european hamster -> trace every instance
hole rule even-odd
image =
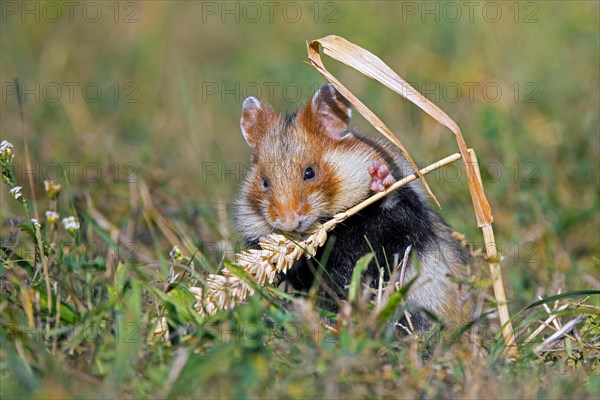
[[[321,88],[297,113],[285,115],[279,113],[270,105],[251,97],[244,100],[241,119],[241,131],[251,150],[251,161],[238,199],[236,221],[239,232],[247,245],[256,247],[260,238],[274,232],[306,232],[316,223],[326,221],[337,213],[344,211],[414,171],[402,155],[385,142],[368,138],[348,128],[351,117],[351,104],[328,83]],[[459,321],[463,312],[458,285],[452,276],[461,276],[467,259],[463,248],[452,236],[449,228],[427,202],[420,183],[416,181],[397,190],[336,227],[329,235],[334,238],[322,277],[323,283],[341,299],[345,299],[355,264],[360,257],[373,250],[379,263],[385,270],[384,279],[389,280],[390,276],[387,266],[392,266],[395,253],[402,259],[408,246],[418,258],[420,266],[419,277],[411,289],[407,301],[414,323],[419,329],[429,325],[425,310],[437,315],[447,323]],[[308,290],[313,284],[315,270],[300,264],[285,277],[297,290]],[[334,312],[338,309],[329,291],[322,287],[319,291],[323,308]],[[371,287],[377,288],[380,273],[373,260],[367,269]],[[415,275],[415,267],[410,263],[406,271],[408,277]]]

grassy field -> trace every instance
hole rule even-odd
[[[414,398],[597,398],[600,393],[600,198],[600,92],[600,7],[595,1],[501,2],[165,2],[5,2],[0,3],[1,138],[15,145],[2,155],[4,183],[0,190],[0,397],[5,398]],[[444,328],[400,338],[383,325],[373,324],[373,305],[354,301],[333,332],[321,326],[313,297],[292,298],[269,286],[232,311],[205,318],[193,310],[194,296],[185,288],[203,285],[208,274],[221,270],[243,247],[233,225],[234,202],[250,154],[238,127],[244,97],[255,95],[285,111],[296,110],[325,80],[307,61],[306,41],[335,33],[373,52],[459,123],[468,145],[476,149],[492,210],[509,304],[519,344],[519,358],[509,361],[504,357],[489,275],[481,255],[482,241],[461,167],[445,169],[427,178],[448,222],[465,236],[475,257],[471,284],[480,301],[482,317],[477,331],[461,335]],[[325,60],[327,67],[395,131],[420,166],[457,151],[453,135],[412,104],[345,67]],[[520,313],[526,306],[561,293],[546,304],[559,317],[536,332],[551,311],[539,303]],[[370,135],[379,135],[357,112],[351,125]],[[62,185],[58,195],[44,189],[47,179]],[[163,319],[168,322],[168,336],[153,334]],[[67,230],[60,220],[71,216],[80,224]],[[556,340],[545,341],[569,323],[570,329]],[[180,248],[184,259],[168,257],[174,245]],[[21,185],[20,199],[8,191]],[[55,224],[47,210],[59,214]]]

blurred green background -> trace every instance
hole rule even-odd
[[[23,86],[24,116],[39,197],[44,179],[56,177],[75,195],[87,190],[115,222],[120,220],[119,210],[129,203],[129,181],[146,182],[153,189],[205,210],[204,219],[221,218],[221,233],[234,242],[232,207],[249,153],[239,129],[240,106],[246,96],[254,95],[292,112],[326,81],[307,62],[306,41],[335,33],[373,52],[459,123],[468,145],[476,149],[483,172],[485,188],[494,214],[498,244],[505,257],[509,295],[518,305],[530,302],[537,293],[553,294],[559,289],[599,288],[599,162],[599,2],[338,2],[94,2],[69,5],[59,2],[2,2],[0,46],[2,93],[0,134],[15,145],[17,171],[21,184],[26,187],[22,132],[13,78],[19,78]],[[331,71],[388,124],[420,164],[429,163],[456,151],[454,137],[415,106],[361,75],[325,59]],[[481,242],[464,178],[459,170],[450,169],[428,179],[449,222],[476,244]],[[3,188],[1,219],[23,212]],[[358,114],[352,124],[367,134],[378,134]]]

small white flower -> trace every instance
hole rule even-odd
[[[31,219],[32,224],[36,227],[39,228],[41,228],[41,226],[37,219]]]
[[[174,269],[171,267],[169,274],[167,278],[167,282],[170,284],[176,282],[176,281],[180,276],[182,274],[178,273],[175,273]]]
[[[9,142],[5,140],[3,140],[0,144],[0,155],[4,155],[5,154],[10,155],[12,152],[13,145]]]
[[[178,246],[174,246],[171,251],[170,250],[169,256],[173,262],[182,263],[184,260],[183,254],[182,253]]]
[[[22,187],[20,186],[16,186],[9,191],[9,193],[16,199],[20,199],[18,198],[22,197],[21,191]]]
[[[79,230],[80,226],[79,222],[76,220],[74,216],[69,216],[71,217],[63,218],[62,222],[66,230],[72,233],[78,230]]]
[[[59,215],[57,212],[53,211],[47,211],[45,212],[46,220],[47,220],[49,224],[54,224],[58,221],[59,217]]]

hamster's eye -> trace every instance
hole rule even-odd
[[[262,182],[261,185],[263,189],[268,189],[270,185],[268,179],[266,178],[262,178]]]
[[[307,167],[304,171],[303,178],[305,181],[313,179],[315,176],[316,175],[314,170],[313,167]]]

